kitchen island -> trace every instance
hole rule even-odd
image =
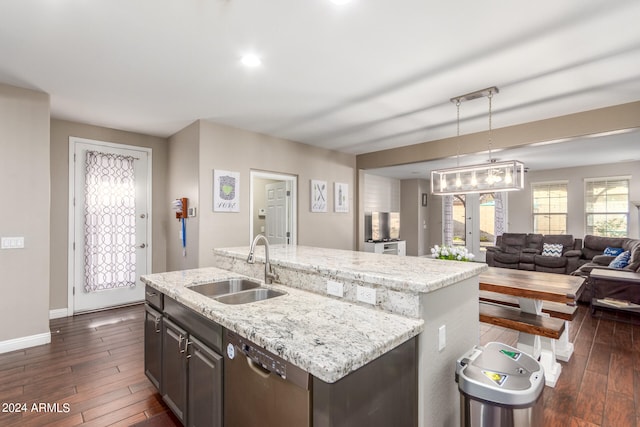
[[[459,396],[454,378],[455,360],[479,342],[479,315],[478,310],[479,284],[478,275],[488,268],[482,263],[435,260],[430,258],[404,257],[322,248],[283,245],[270,247],[270,261],[281,283],[315,293],[334,300],[347,301],[354,306],[368,307],[369,311],[394,313],[424,321],[423,329],[418,340],[418,426],[444,426],[457,427],[459,423]],[[264,250],[256,249],[257,264],[246,263],[249,247],[214,249],[216,267],[255,278],[264,278]],[[327,296],[328,281],[342,285],[343,297]],[[374,304],[358,301],[359,289],[361,295],[373,296]]]
[[[385,426],[395,424],[409,427],[417,424],[417,383],[416,336],[422,331],[423,321],[367,308],[286,286],[253,281],[260,289],[283,293],[270,299],[240,304],[228,304],[198,292],[199,285],[246,278],[236,273],[216,268],[199,269],[147,275],[142,277],[148,288],[145,327],[145,371],[173,412],[186,425],[237,426],[304,426],[308,423],[318,427],[353,425]]]
[[[285,295],[254,303],[235,305],[223,304],[189,289],[194,286],[240,276],[236,273],[212,267],[200,269],[153,274],[141,277],[143,282],[197,313],[274,353],[325,382],[333,383],[420,333],[423,328],[423,321],[338,301],[283,285],[261,285],[267,288],[284,291]]]

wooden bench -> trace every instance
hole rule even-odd
[[[542,301],[542,312],[549,314],[552,317],[570,321],[574,319],[578,310],[576,305],[571,306],[566,304],[549,301]],[[517,308],[519,305],[518,298],[508,295],[500,293],[480,290],[480,302],[488,302]]]
[[[519,309],[503,305],[486,302],[479,302],[479,321],[511,329],[530,334],[538,335],[553,339],[559,339],[565,329],[565,322],[563,319],[537,315],[528,313],[523,313]]]

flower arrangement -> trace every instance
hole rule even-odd
[[[466,247],[462,246],[454,246],[450,247],[445,245],[442,246],[436,245],[431,249],[432,257],[436,259],[452,260],[463,261],[471,261],[475,256],[474,254],[468,251]]]

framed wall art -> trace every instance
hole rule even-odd
[[[328,190],[326,181],[315,180],[311,180],[310,198],[311,206],[310,205],[311,212],[327,212],[327,198]]]
[[[334,211],[341,213],[349,213],[349,188],[347,183],[342,183],[334,182]]]
[[[217,212],[239,212],[239,184],[240,174],[241,173],[221,170],[214,170],[213,187],[213,210]]]

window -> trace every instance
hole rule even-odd
[[[611,178],[603,178],[589,179],[585,180],[585,203],[586,225],[586,234],[611,237],[623,237],[628,235],[629,201],[629,177],[615,177]]]
[[[567,182],[550,182],[546,183],[532,183],[533,211],[533,232],[543,234],[566,234],[567,228]]]

